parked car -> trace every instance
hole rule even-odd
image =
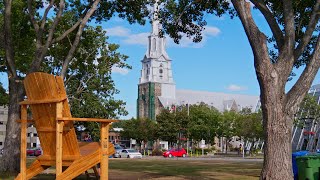
[[[174,157],[186,157],[187,154],[185,149],[183,148],[175,148],[177,149],[172,149],[164,152],[163,155],[165,157],[171,157],[169,158]]]
[[[124,158],[142,158],[142,154],[136,150],[132,149],[124,149],[120,152],[119,157],[119,158],[123,157]]]
[[[41,148],[37,147],[39,148],[31,148],[27,149],[27,155],[30,156],[38,156],[42,154],[42,152]]]
[[[115,150],[115,154],[112,156],[115,158],[119,158],[121,152],[124,148],[121,146],[117,144],[114,145]]]

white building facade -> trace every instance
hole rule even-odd
[[[0,106],[0,149],[3,149],[6,135],[6,128],[8,117],[8,107],[2,106]],[[27,139],[27,147],[30,148],[36,147],[40,147],[40,143],[39,138],[37,134],[36,128],[32,125],[29,125],[28,129],[27,127],[27,135],[26,133]]]
[[[0,106],[0,149],[3,149],[5,140],[6,132],[6,127],[8,116],[8,107]]]

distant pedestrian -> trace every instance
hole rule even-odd
[[[238,155],[242,154],[242,150],[243,150],[242,144],[240,144],[239,147]]]

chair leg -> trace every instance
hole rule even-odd
[[[88,171],[85,171],[86,176],[88,180],[90,179],[90,175],[89,175]]]
[[[100,179],[100,175],[98,171],[97,166],[95,166],[92,168],[93,170],[97,180]]]
[[[100,137],[101,145],[100,143],[101,149],[100,162],[100,173],[101,179],[103,179],[108,180],[108,176],[109,156],[109,123],[101,123]]]

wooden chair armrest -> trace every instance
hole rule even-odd
[[[60,121],[80,121],[95,122],[100,122],[105,123],[118,122],[119,120],[106,119],[92,118],[74,118],[70,117],[72,118],[68,117],[58,117],[57,120]]]
[[[62,98],[49,99],[43,100],[25,100],[19,103],[21,105],[28,105],[37,104],[41,104],[54,103],[61,102],[67,99],[67,97],[64,97]]]

